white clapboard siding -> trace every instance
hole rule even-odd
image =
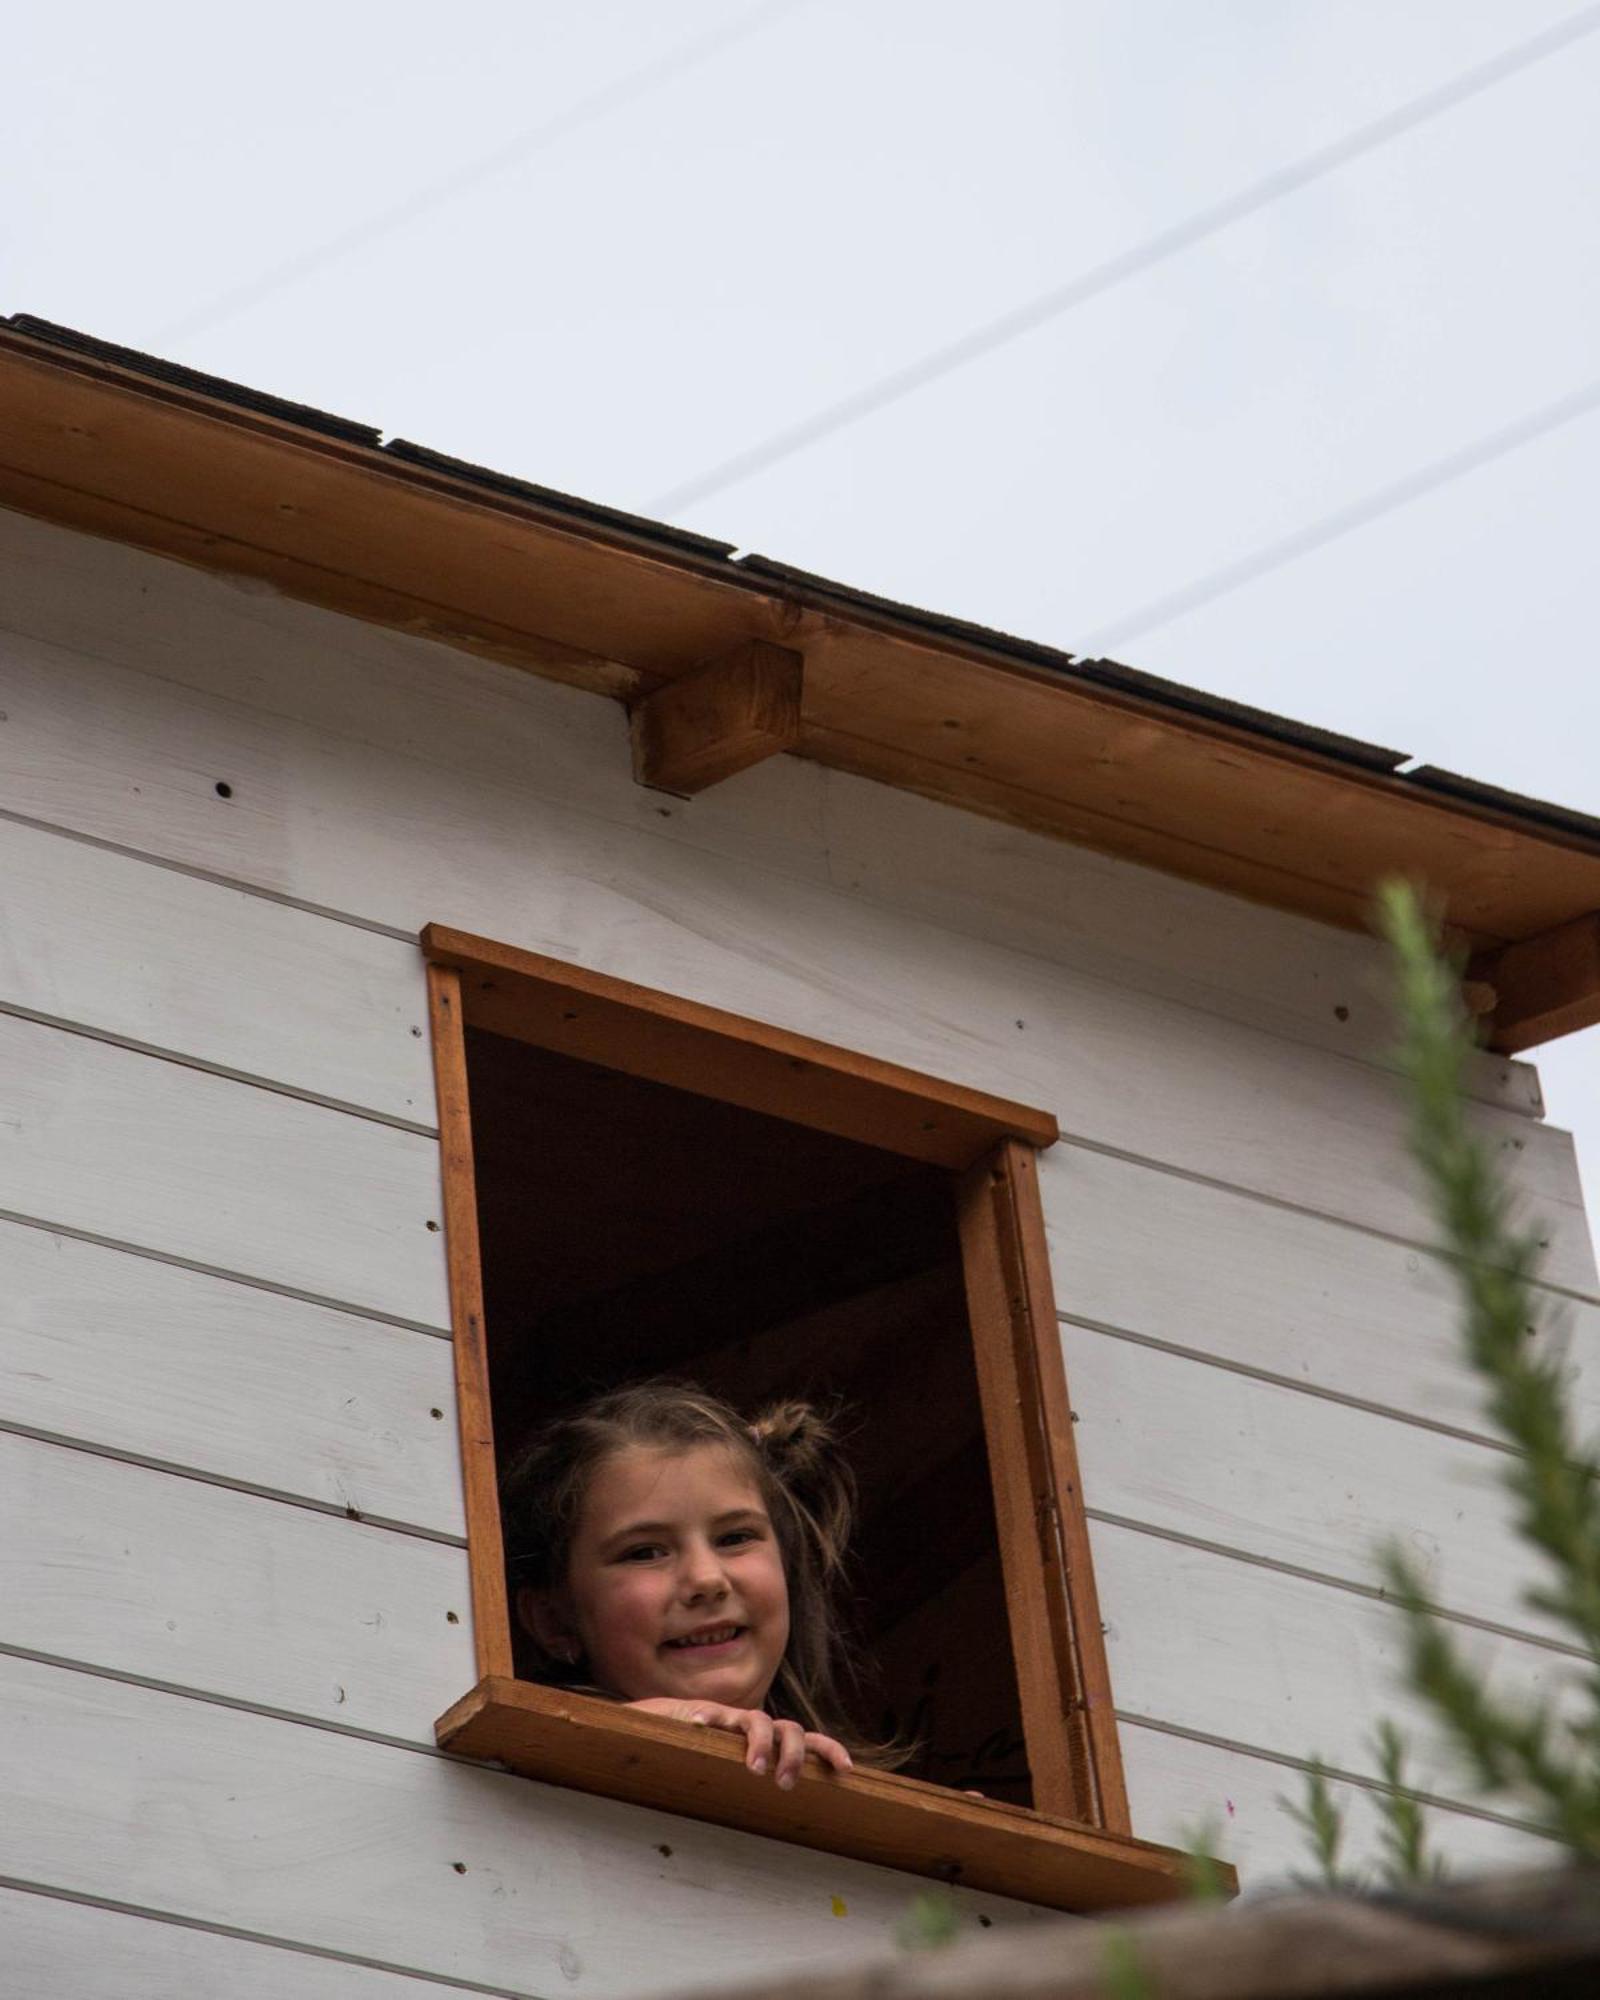
[[[417,1322],[448,1325],[436,1142],[419,1135],[33,1022],[0,1015],[0,1208]]]
[[[1510,1502],[1499,1481],[1510,1460],[1501,1450],[1069,1324],[1062,1330],[1086,1499],[1093,1509],[1365,1586],[1379,1581],[1376,1550],[1398,1540],[1419,1569],[1431,1598],[1446,1610],[1564,1639],[1563,1627],[1524,1604],[1524,1591],[1543,1579],[1530,1551],[1512,1530]]]
[[[436,917],[1058,1110],[1068,1133],[1399,1234],[1429,1229],[1403,1142],[1403,1099],[1392,1078],[1371,1067],[995,948],[979,953],[944,930],[697,849],[672,849],[498,785],[463,789],[451,775],[231,704],[12,639],[6,647],[12,787],[38,817],[126,841],[407,930]],[[1550,1276],[1586,1289],[1596,1280],[1569,1135],[1487,1106],[1481,1125],[1551,1230]],[[208,773],[230,771],[234,799],[213,798]]]
[[[1235,1864],[1246,1892],[1318,1874],[1306,1839],[1279,1801],[1304,1802],[1304,1771],[1282,1763],[1126,1722],[1121,1735],[1133,1827],[1142,1837],[1187,1847],[1206,1837],[1209,1849]],[[1429,1848],[1456,1872],[1551,1865],[1565,1858],[1565,1849],[1517,1828],[1473,1813],[1430,1807],[1425,1814]],[[1381,1822],[1374,1791],[1334,1780],[1329,1789],[1346,1815],[1345,1865],[1354,1875],[1376,1875],[1382,1859]]]
[[[478,1766],[32,1662],[0,1658],[0,1874],[530,1994],[653,1995],[755,1961],[768,1971],[849,1962],[881,1946],[918,1886],[904,1874],[523,1780]],[[958,1891],[960,1906],[1002,1925],[1037,1920],[1030,1906]]]
[[[401,942],[51,833],[0,820],[0,1007],[31,1011],[423,1125],[435,1122],[421,953]]]
[[[627,718],[621,703],[443,645],[299,602],[254,579],[222,576],[0,509],[0,625],[279,715],[298,717],[327,733],[438,764],[475,784],[488,775],[668,841],[754,854],[785,872],[827,879],[818,800],[822,768],[790,757],[771,759],[691,802],[641,787],[633,781]]]
[[[0,1644],[427,1744],[433,1722],[475,1683],[466,1553],[444,1544],[32,1438],[0,1434]]]
[[[35,1228],[0,1222],[0,1423],[82,1440],[110,1450],[448,1535],[465,1534],[450,1346],[447,1340]]]
[[[1471,1802],[1473,1784],[1433,1723],[1399,1687],[1404,1654],[1404,1618],[1390,1603],[1095,1520],[1091,1537],[1115,1701],[1120,1713],[1291,1758],[1320,1758],[1334,1768],[1370,1776],[1377,1770],[1371,1735],[1381,1716],[1394,1715],[1415,1745],[1412,1782],[1449,1800]],[[1583,1662],[1531,1643],[1455,1626],[1461,1648],[1502,1696],[1567,1698]]]
[[[219,577],[17,515],[0,513],[0,560],[7,627],[203,690],[471,775],[506,778],[545,797],[667,840],[740,856],[929,918],[961,934],[1022,947],[1054,960],[1354,1054],[1384,1055],[1392,1034],[1373,975],[1378,956],[1372,941],[1246,903],[1197,885],[791,758],[774,759],[690,801],[667,798],[634,785],[621,705],[425,641],[297,603],[250,581]],[[1537,1081],[1526,1065],[1484,1062],[1477,1088],[1536,1109]]]
[[[1439,1261],[1415,1247],[1109,1155],[1064,1147],[1055,1160],[1048,1227],[1057,1306],[1063,1313],[1217,1357],[1226,1362],[1481,1434],[1486,1429],[1477,1382],[1461,1358],[1455,1286]],[[1538,1341],[1563,1362],[1576,1416],[1586,1430],[1600,1430],[1600,1306],[1545,1292]]]
[[[0,1959],[13,1992],[30,2000],[447,2000],[456,1989],[418,1978],[36,1892],[0,1887]]]

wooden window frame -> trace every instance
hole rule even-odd
[[[440,1746],[558,1783],[1057,1907],[1081,1910],[1166,1900],[1184,1892],[1185,1856],[1132,1838],[1038,1189],[1037,1152],[1059,1136],[1053,1115],[655,990],[435,924],[423,929],[439,1113],[445,1222],[478,1684],[436,1724]],[[515,1677],[496,1475],[465,1044],[468,1025],[944,1167],[957,1173],[959,1234],[1021,1711],[1036,1804],[1030,1809],[976,1799],[918,1780],[876,1772],[833,1774],[809,1767],[792,1793],[749,1782],[735,1741]]]

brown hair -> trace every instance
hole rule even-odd
[[[691,1383],[657,1378],[610,1391],[538,1431],[502,1482],[502,1504],[513,1585],[548,1590],[562,1586],[589,1479],[602,1461],[633,1445],[680,1451],[703,1445],[722,1446],[749,1465],[772,1519],[788,1584],[791,1634],[767,1700],[773,1712],[845,1742],[859,1762],[890,1764],[902,1760],[893,1747],[865,1742],[848,1722],[841,1682],[849,1677],[848,1655],[836,1601],[853,1520],[856,1482],[840,1450],[836,1419],[803,1400],[777,1401],[747,1423],[728,1403]],[[540,1679],[571,1683],[573,1671],[534,1643]]]

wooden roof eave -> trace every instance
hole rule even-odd
[[[630,703],[753,640],[803,655],[803,696],[794,751],[822,763],[1346,928],[1365,927],[1376,881],[1402,869],[1426,882],[1479,957],[1475,973],[1493,983],[1498,950],[1561,931],[1600,909],[1600,833],[1530,803],[1458,796],[1395,770],[1388,755],[1128,675],[893,605],[770,565],[738,563],[725,545],[535,490],[342,424],[84,342],[75,348],[0,324],[0,503],[215,570],[264,578],[292,596],[471,650]],[[1572,954],[1555,954],[1568,985],[1545,1013],[1538,954],[1523,952],[1517,964],[1518,1047],[1600,1017],[1600,992],[1571,994]]]

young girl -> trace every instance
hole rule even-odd
[[[539,1678],[600,1693],[653,1713],[741,1734],[748,1768],[790,1788],[808,1756],[835,1770],[893,1761],[880,1746],[864,1744],[845,1723],[837,1685],[844,1651],[832,1594],[842,1569],[853,1507],[853,1483],[828,1422],[805,1402],[781,1402],[746,1424],[730,1406],[691,1384],[654,1380],[614,1391],[542,1429],[506,1478],[504,1504],[518,1616],[537,1649]]]

